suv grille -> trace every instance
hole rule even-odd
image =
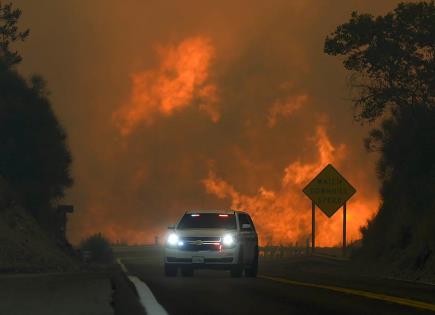
[[[181,238],[181,240],[184,244],[185,245],[179,247],[179,250],[192,251],[217,251],[221,250],[221,238],[219,237],[185,237]]]
[[[203,242],[220,242],[221,238],[219,237],[182,237],[182,241],[188,242],[201,240]]]

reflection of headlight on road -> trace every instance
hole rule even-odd
[[[167,244],[171,246],[174,246],[178,244],[179,240],[179,238],[175,233],[171,233],[171,235],[170,233],[167,239]]]
[[[223,236],[222,241],[224,246],[231,246],[235,243],[235,239],[234,239],[233,235],[227,234]]]

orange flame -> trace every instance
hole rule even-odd
[[[288,117],[294,112],[299,109],[307,103],[308,97],[305,93],[294,97],[290,97],[284,100],[279,99],[273,103],[269,111],[268,124],[269,127],[275,127],[278,117],[281,116]]]
[[[195,102],[199,103],[199,109],[209,115],[213,122],[217,122],[220,117],[217,105],[218,101],[217,89],[215,85],[209,82],[209,71],[210,65],[215,55],[215,51],[209,39],[204,37],[193,37],[184,40],[176,46],[161,47],[157,49],[160,59],[160,64],[158,69],[149,70],[138,73],[132,75],[132,90],[129,102],[113,114],[113,119],[121,134],[127,135],[141,123],[152,124],[157,115],[169,116],[175,112],[191,105]]]
[[[317,159],[313,162],[304,162],[297,160],[291,163],[284,169],[280,187],[276,190],[271,190],[264,187],[259,188],[257,194],[249,195],[239,192],[233,185],[218,177],[214,171],[210,170],[207,178],[202,181],[207,193],[212,194],[221,199],[230,199],[232,209],[246,210],[252,215],[259,233],[261,244],[296,244],[303,245],[311,235],[311,202],[302,192],[302,188],[329,163],[334,164],[339,170],[347,155],[347,149],[345,145],[334,146],[327,135],[325,127],[321,125],[317,127],[315,138],[308,139],[317,147]],[[126,218],[125,222],[118,221],[112,222],[107,220],[107,205],[93,203],[88,209],[86,215],[93,220],[81,220],[82,238],[101,231],[110,241],[127,241],[131,244],[140,244],[153,242],[155,235],[162,235],[162,229],[158,226],[143,228],[143,224],[134,225]],[[365,198],[362,190],[348,202],[347,223],[348,240],[356,240],[361,237],[359,229],[367,220],[375,214],[379,202],[377,198]],[[330,220],[320,211],[316,211],[316,238],[318,246],[334,246],[340,244],[342,232],[342,217],[340,210]],[[132,180],[133,187],[139,185],[148,175],[145,169],[140,169]],[[353,174],[343,174],[358,188],[364,187],[364,180]],[[212,161],[209,168],[213,169]],[[100,195],[101,200],[105,199]]]
[[[209,171],[209,176],[203,182],[207,192],[222,199],[227,198],[231,199],[231,208],[235,209],[246,210],[252,215],[259,231],[260,243],[265,244],[286,244],[295,243],[304,244],[311,234],[311,204],[309,200],[302,192],[302,188],[329,163],[339,166],[346,154],[346,148],[343,144],[335,148],[330,141],[323,126],[318,126],[316,134],[316,145],[318,152],[318,161],[311,163],[304,163],[297,161],[290,164],[285,168],[280,189],[276,191],[268,190],[261,186],[256,195],[245,195],[237,191],[232,185],[217,177],[213,171]],[[348,208],[348,240],[355,240],[361,238],[359,229],[373,214],[377,208],[377,200],[361,200],[357,194],[350,202]],[[326,216],[317,211],[316,218],[316,236],[318,246],[333,246],[340,243],[342,230],[342,217],[337,214],[328,220]]]

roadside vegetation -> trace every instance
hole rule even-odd
[[[18,267],[21,263],[25,267],[32,263],[41,268],[45,264],[36,262],[39,258],[42,262],[46,258],[54,263],[55,257],[59,253],[58,248],[62,246],[65,253],[71,253],[72,249],[62,236],[64,232],[61,217],[57,211],[57,203],[64,194],[65,189],[71,186],[73,182],[70,172],[72,157],[67,145],[67,136],[54,113],[45,81],[41,76],[35,75],[29,78],[25,78],[17,72],[16,67],[23,59],[13,47],[16,42],[25,41],[30,33],[29,29],[20,30],[18,23],[22,12],[11,5],[0,2],[0,202],[0,240],[0,251],[1,263],[0,268],[7,269],[14,264]],[[58,264],[60,269],[64,269],[71,261],[62,261]],[[47,261],[46,266],[52,266]]]
[[[375,17],[369,14],[352,13],[351,19],[340,26],[326,38],[324,52],[330,55],[342,57],[344,67],[350,71],[349,82],[356,121],[374,126],[364,142],[368,152],[378,152],[377,174],[381,184],[380,195],[382,201],[378,213],[362,230],[363,237],[362,246],[357,255],[360,260],[373,262],[400,271],[412,270],[435,275],[435,269],[435,59],[435,1],[424,2],[402,3],[393,11],[383,16]]]
[[[68,271],[74,271],[78,269],[78,259],[71,256],[69,252],[58,246],[58,242],[54,239],[42,228],[38,222],[21,207],[3,209],[0,212],[0,272],[30,272],[49,271],[53,272]]]
[[[110,242],[100,233],[96,233],[98,234],[93,235],[82,241],[79,247],[83,257],[85,257],[87,261],[94,263],[105,264],[109,264],[113,263],[114,259],[113,251]]]
[[[21,61],[21,56],[9,46],[17,40],[25,40],[29,33],[29,29],[19,33],[17,24],[21,14],[21,10],[13,9],[10,4],[0,4],[0,144],[0,180],[2,184],[1,196],[3,208],[13,205],[20,205],[25,209],[49,230],[52,217],[56,215],[52,205],[64,194],[64,190],[72,185],[72,179],[70,173],[71,155],[66,143],[66,134],[53,112],[45,82],[41,77],[36,75],[28,79],[24,78],[15,70],[15,66]]]

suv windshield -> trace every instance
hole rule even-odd
[[[200,229],[205,228],[228,229],[236,229],[236,225],[235,214],[204,213],[200,213],[196,214],[185,214],[178,225],[176,229]]]

